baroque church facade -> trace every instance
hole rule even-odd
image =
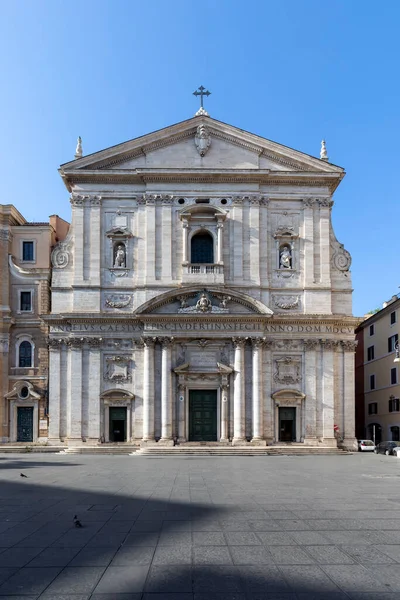
[[[51,313],[46,318],[49,330],[49,442],[68,444],[122,442],[146,446],[212,442],[227,445],[261,445],[290,442],[313,446],[336,446],[338,434],[343,447],[354,448],[354,329],[358,322],[352,317],[350,255],[336,239],[331,223],[332,197],[345,174],[343,169],[328,162],[324,148],[318,159],[218,121],[201,109],[194,118],[85,157],[78,146],[75,160],[61,166],[60,173],[69,192],[72,208],[72,222],[67,238],[56,246],[52,255]]]

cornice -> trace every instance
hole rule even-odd
[[[93,315],[93,313],[68,313],[70,314],[47,315],[40,316],[49,326],[59,324],[99,323],[120,324],[130,323],[135,324],[149,322],[219,322],[228,321],[233,322],[248,321],[263,322],[267,325],[326,325],[356,327],[360,322],[360,318],[351,316],[331,315],[288,315],[278,314],[271,316],[253,313],[254,314],[210,314],[206,315],[192,314],[160,314],[136,315],[131,313],[119,314],[118,315],[112,314]]]
[[[256,183],[270,185],[288,185],[302,187],[317,187],[326,186],[332,194],[344,176],[341,172],[327,173],[303,171],[292,172],[288,171],[272,171],[268,169],[229,170],[193,169],[148,169],[144,169],[99,171],[100,170],[71,171],[67,173],[61,173],[67,187],[72,192],[72,185],[80,183],[127,184],[144,184],[166,182],[204,183]]]

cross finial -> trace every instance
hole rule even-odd
[[[210,93],[204,86],[200,86],[194,93],[193,91],[193,95],[198,96],[200,96],[200,100],[201,104],[200,109],[196,112],[195,116],[209,116],[207,112],[205,110],[203,106],[203,97],[211,95],[211,91]]]

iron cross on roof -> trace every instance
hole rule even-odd
[[[201,100],[201,108],[203,108],[203,96],[207,96],[211,95],[211,91],[210,93],[205,87],[201,86],[194,92],[193,91],[193,95],[198,96],[200,96]]]

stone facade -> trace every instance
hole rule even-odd
[[[335,238],[331,222],[332,195],[344,175],[343,169],[202,115],[162,130],[63,165],[59,171],[71,196],[72,223],[68,237],[53,250],[52,311],[46,320],[50,328],[50,441],[74,443],[120,441],[148,444],[211,440],[227,444],[262,444],[287,441],[317,445],[336,445],[334,429],[339,429],[345,445],[354,446],[354,319],[351,315],[350,255]]]
[[[48,438],[48,349],[47,341],[48,327],[40,316],[50,311],[50,253],[53,246],[66,235],[68,224],[57,216],[51,216],[49,223],[28,223],[13,205],[0,205],[0,286],[1,294],[0,309],[1,315],[0,328],[0,442],[46,442]]]

